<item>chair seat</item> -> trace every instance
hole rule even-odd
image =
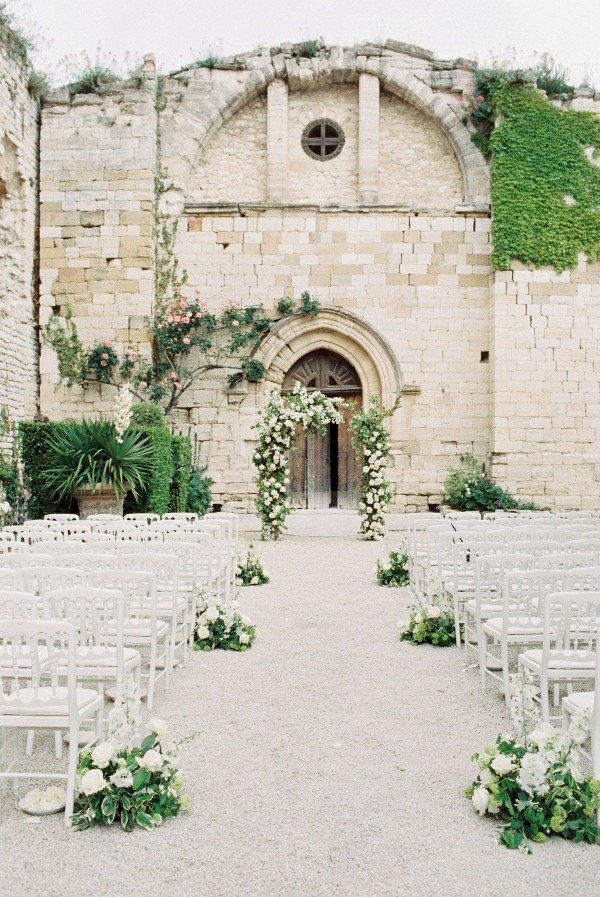
[[[543,636],[543,621],[537,617],[509,617],[508,621],[507,634],[509,637],[524,636]],[[484,632],[494,637],[499,639],[502,633],[503,627],[503,619],[500,617],[488,619],[483,626]]]
[[[21,688],[18,693],[0,695],[0,717],[5,716],[20,715],[29,716],[33,715],[64,716],[69,716],[68,691],[67,687],[59,687],[54,689],[50,686],[45,686],[37,689],[31,688]],[[76,688],[77,710],[81,713],[102,699],[96,690],[85,688]]]
[[[123,632],[124,639],[146,638],[150,638],[152,634],[152,628],[150,622],[145,619],[137,620],[133,619],[125,622]],[[169,631],[169,624],[163,620],[156,620],[156,633],[158,638],[160,638]],[[110,638],[116,637],[116,630],[110,628],[106,635]]]
[[[173,602],[172,598],[166,599],[159,595],[157,602],[157,612],[162,614],[167,613],[172,613],[173,606]],[[178,596],[177,601],[177,613],[180,614],[186,610],[188,602],[185,598]]]
[[[0,647],[0,670],[6,671],[13,668],[15,661],[18,669],[24,671],[32,669],[32,665],[31,654],[29,646],[25,645],[20,649],[19,654],[16,658],[12,652],[7,651],[6,645],[2,644]],[[42,671],[46,668],[48,659],[48,649],[41,644],[37,651],[38,660]]]
[[[76,653],[76,665],[79,670],[83,667],[97,668],[116,669],[117,663],[117,648],[109,646],[86,646],[77,648]],[[123,648],[123,660],[125,669],[135,666],[139,658],[139,652],[133,648]],[[58,663],[62,668],[64,658],[67,655],[62,651],[59,656]]]
[[[485,602],[481,602],[480,611],[482,617],[488,617],[496,613],[502,609],[500,602]],[[477,607],[476,599],[470,599],[465,604],[465,610],[474,617],[476,614],[476,605]]]
[[[576,692],[570,695],[565,696],[562,701],[563,707],[567,712],[573,715],[582,710],[588,709],[593,711],[594,705],[594,691],[589,691],[587,692]]]
[[[586,650],[562,650],[552,649],[549,653],[549,670],[595,670],[596,655],[594,651]],[[542,662],[542,649],[529,649],[520,655],[521,662],[530,669],[539,669]]]

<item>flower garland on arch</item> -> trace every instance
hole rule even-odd
[[[361,496],[359,511],[361,518],[360,532],[366,540],[379,540],[385,536],[385,517],[387,509],[393,497],[393,489],[386,475],[386,469],[390,463],[390,437],[384,423],[386,418],[391,417],[399,406],[401,398],[399,394],[391,408],[384,408],[377,397],[371,397],[371,406],[368,411],[361,409],[357,410],[348,424],[355,434],[352,440],[358,458],[362,459]]]
[[[309,435],[317,433],[324,434],[328,423],[342,423],[342,416],[338,408],[343,404],[343,399],[327,397],[319,391],[310,392],[297,384],[292,392],[284,396],[276,391],[269,392],[267,404],[259,421],[253,426],[259,432],[259,443],[253,455],[253,462],[257,470],[255,481],[258,487],[258,494],[255,501],[257,511],[262,523],[262,539],[275,540],[281,535],[286,517],[290,514],[289,499],[289,470],[288,463],[289,453],[294,448],[297,424],[301,425]]]

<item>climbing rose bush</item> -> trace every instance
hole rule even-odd
[[[338,407],[344,403],[342,399],[328,397],[318,391],[311,392],[297,384],[292,393],[282,396],[274,390],[269,394],[266,406],[259,420],[254,426],[259,435],[259,444],[253,455],[253,462],[257,470],[255,481],[258,487],[258,494],[255,503],[262,525],[262,539],[278,539],[282,532],[286,517],[290,514],[289,499],[289,454],[294,448],[297,425],[303,427],[307,434],[324,433],[328,423],[341,423],[343,419]]]

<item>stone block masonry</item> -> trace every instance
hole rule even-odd
[[[36,282],[37,278],[36,231],[38,208],[37,188],[38,184],[37,162],[39,131],[39,103],[28,92],[28,73],[0,46],[0,208],[0,406],[7,410],[11,431],[0,438],[0,449],[8,448],[12,439],[12,429],[20,420],[32,418],[38,409],[38,356]]]
[[[91,345],[108,338],[118,351],[129,346],[150,358],[150,352],[144,318],[152,311],[154,254],[153,236],[157,133],[155,98],[156,79],[151,76],[139,90],[120,86],[100,97],[94,94],[70,96],[67,90],[52,95],[43,107],[40,157],[40,325],[45,326],[52,312],[63,316],[69,307],[84,346]],[[44,413],[52,417],[112,411],[114,391],[111,387],[87,389],[56,387],[56,356],[50,347],[41,345],[41,401]]]

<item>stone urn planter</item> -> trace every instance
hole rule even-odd
[[[100,489],[95,491],[90,488],[75,492],[75,497],[78,504],[80,518],[85,519],[93,514],[106,513],[123,515],[123,497],[119,498],[113,490],[109,489]]]

